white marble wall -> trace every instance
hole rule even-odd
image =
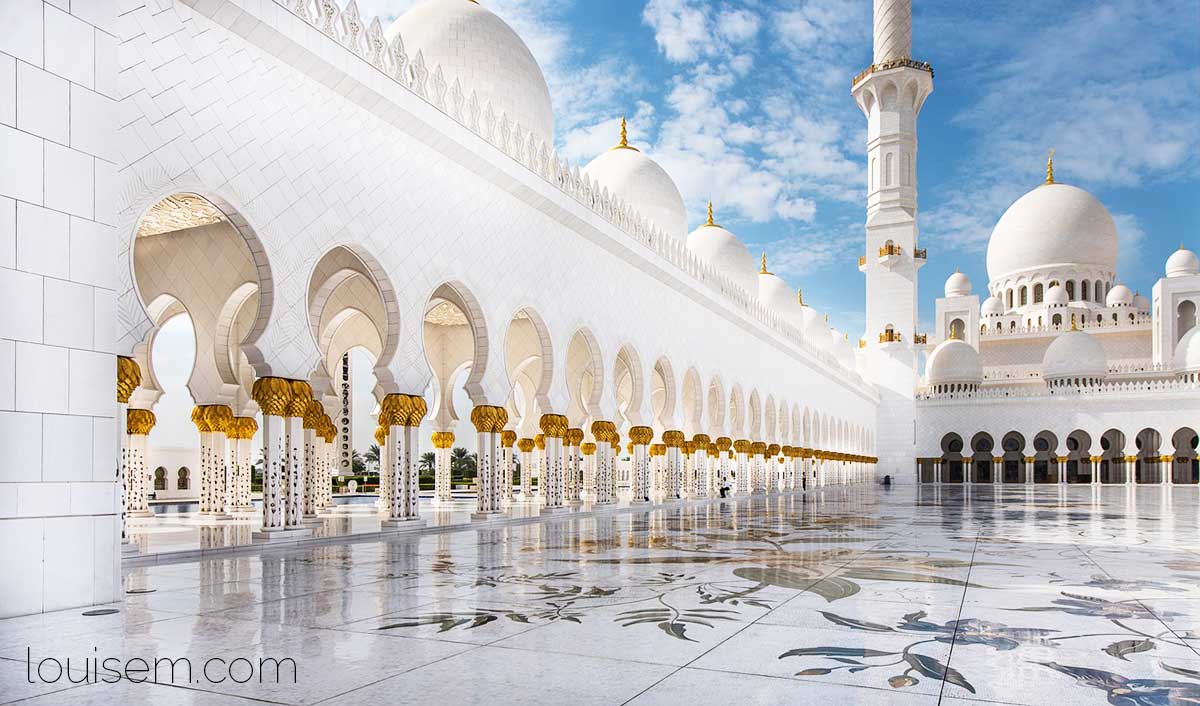
[[[118,538],[119,506],[115,482],[115,253],[112,233],[116,156],[113,152],[116,49],[114,4],[92,0],[3,0],[0,4],[0,302],[0,529],[0,617],[113,601],[120,591]]]

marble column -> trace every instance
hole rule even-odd
[[[315,399],[311,399],[302,421],[304,448],[304,484],[302,516],[305,523],[315,523],[320,521],[317,516],[319,487],[318,480],[320,461],[318,453],[318,429],[324,418],[324,409],[320,402]]]
[[[750,472],[751,494],[759,494],[765,492],[766,456],[767,445],[763,442],[759,441],[751,444],[750,454],[751,474]]]
[[[532,475],[536,478],[538,483],[537,496],[539,500],[543,500],[545,491],[545,436],[542,432],[534,436],[535,451],[533,458],[534,462]]]
[[[941,458],[933,458],[934,468],[934,484],[939,486],[942,482],[942,464],[943,462]]]
[[[1159,457],[1160,485],[1169,486],[1174,484],[1173,477],[1173,467],[1174,457],[1170,455],[1163,455]]]
[[[1057,459],[1057,481],[1059,485],[1067,485],[1067,470],[1068,456],[1059,456]]]
[[[1003,477],[1004,465],[1002,456],[995,456],[991,458],[992,464],[991,468],[992,474],[992,483],[995,485],[999,485],[1003,483]]]
[[[229,517],[225,511],[227,498],[226,483],[227,467],[225,430],[233,418],[232,409],[226,405],[215,404],[198,406],[193,409],[192,419],[200,433],[201,478],[200,499],[200,514],[211,519],[221,519]]]
[[[126,440],[125,444],[126,466],[127,500],[126,516],[131,518],[152,517],[153,513],[149,508],[147,501],[147,482],[149,478],[146,457],[148,435],[156,422],[155,415],[150,410],[138,409],[126,409]]]
[[[653,431],[651,427],[645,426],[632,426],[629,431],[632,447],[631,504],[643,504],[649,501],[650,492],[649,445],[653,437]]]
[[[607,493],[612,503],[618,502],[617,487],[617,475],[618,463],[620,459],[622,438],[614,426],[613,430],[610,435],[610,442],[608,450],[609,456],[609,468]]]
[[[136,549],[127,539],[127,520],[132,498],[129,463],[128,401],[131,395],[141,382],[141,371],[135,360],[129,357],[118,356],[116,362],[117,435],[118,451],[116,472],[117,490],[120,495],[120,533],[122,554],[134,553]]]
[[[452,502],[451,452],[456,437],[452,431],[434,431],[430,437],[435,450],[434,504],[444,504]]]
[[[592,442],[582,442],[580,446],[581,459],[582,481],[583,492],[586,493],[588,501],[595,502],[595,496],[594,485],[596,458],[597,444]]]
[[[665,480],[666,488],[665,499],[675,500],[681,498],[683,465],[682,458],[682,449],[684,441],[684,436],[682,432],[677,430],[668,430],[663,432],[662,437],[665,448]]]
[[[582,500],[581,495],[583,487],[583,470],[580,446],[585,435],[581,428],[568,428],[564,440],[566,447],[566,455],[565,502],[569,504],[579,504]]]
[[[387,428],[382,422],[382,413],[373,436],[378,449],[379,463],[379,482],[378,480],[376,507],[378,511],[386,515],[389,505],[391,475],[388,457]]]
[[[751,486],[750,481],[749,453],[751,448],[751,441],[743,439],[738,439],[731,444],[736,455],[735,478],[736,489],[735,491],[737,495],[749,495]]]
[[[693,485],[691,490],[693,497],[699,498],[708,497],[708,446],[712,443],[710,438],[707,434],[698,433],[693,436],[694,451],[693,456]]]
[[[1024,457],[1023,459],[1025,479],[1025,485],[1033,485],[1035,480],[1034,477],[1034,457]]]
[[[1101,472],[1103,457],[1099,455],[1089,457],[1090,464],[1091,476],[1090,485],[1101,485]]]
[[[777,489],[778,481],[778,462],[776,461],[781,449],[780,445],[776,444],[769,444],[766,449],[766,454],[764,458],[764,488],[766,492],[773,493]]]
[[[1126,455],[1124,458],[1124,478],[1125,484],[1131,486],[1136,483],[1136,469],[1137,455]]]
[[[288,449],[286,435],[286,418],[293,394],[291,380],[275,377],[264,377],[256,380],[253,387],[252,394],[263,415],[262,439],[264,464],[262,490],[262,508],[263,516],[262,529],[252,535],[257,540],[268,540],[288,536],[293,537],[310,530],[286,530],[283,481],[288,465]]]
[[[424,524],[419,515],[419,484],[415,461],[419,454],[417,435],[418,428],[427,411],[427,405],[422,396],[410,394],[392,393],[385,397],[381,406],[381,416],[387,428],[388,455],[390,480],[387,519],[381,523],[384,528],[393,529],[418,527]]]
[[[232,490],[229,510],[239,512],[253,512],[254,508],[251,500],[252,470],[252,439],[259,426],[253,417],[235,417],[232,421],[226,435],[232,447],[230,453],[232,465],[231,480]]]
[[[304,489],[306,473],[304,420],[312,400],[312,390],[309,383],[301,380],[291,380],[292,394],[285,419],[287,458],[284,488],[284,526],[291,529],[299,529],[303,522]]]
[[[694,442],[686,440],[680,445],[680,497],[693,497],[694,458],[695,448]]]
[[[516,433],[511,430],[503,430],[501,434],[501,445],[500,450],[502,479],[501,492],[503,502],[510,503],[513,497],[513,491],[514,449],[517,439]]]
[[[649,458],[649,481],[650,485],[649,494],[653,502],[660,502],[666,496],[666,487],[664,463],[665,459],[665,444],[651,443],[648,450]]]
[[[565,509],[565,465],[563,441],[568,429],[568,421],[565,415],[547,413],[540,416],[539,423],[545,446],[543,476],[539,481],[540,492],[544,499],[544,509],[549,512],[559,512]]]
[[[601,420],[593,422],[591,426],[592,435],[596,440],[595,461],[596,465],[594,474],[596,490],[595,505],[612,505],[615,501],[612,491],[612,445],[616,436],[615,426],[612,422]]]
[[[500,455],[501,436],[508,421],[507,410],[502,406],[478,405],[472,409],[470,418],[477,431],[477,475],[476,479],[477,499],[476,511],[472,515],[472,519],[487,519],[499,516],[504,510],[502,503],[503,473]]]
[[[718,451],[718,478],[717,483],[719,496],[719,489],[729,483],[733,441],[730,437],[720,436],[714,441]]]
[[[530,500],[532,493],[532,478],[534,461],[533,456],[535,445],[534,438],[519,438],[516,443],[521,455],[520,480],[520,486],[521,496],[523,500]]]

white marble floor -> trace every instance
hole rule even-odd
[[[961,488],[892,488],[862,485],[801,494],[733,500],[715,504],[406,537],[377,542],[324,545],[128,569],[125,598],[107,615],[87,617],[79,610],[0,621],[0,700],[36,704],[533,704],[960,704],[976,703],[1159,706],[1200,704],[1200,506],[1197,488]],[[155,659],[189,657],[192,674],[160,662],[157,684],[112,679],[102,660],[149,680]],[[71,672],[51,680],[69,656]]]

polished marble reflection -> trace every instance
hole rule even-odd
[[[83,617],[80,610],[0,621],[0,699],[33,704],[243,703],[418,704],[499,704],[965,704],[969,703],[1171,705],[1200,703],[1200,509],[1196,488],[896,487],[858,486],[645,511],[561,518],[544,522],[395,537],[388,541],[328,544],[126,569],[126,598],[111,616]],[[194,660],[294,659],[298,683],[194,681],[186,684],[30,684],[26,651],[35,657],[190,657]]]

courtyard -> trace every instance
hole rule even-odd
[[[0,620],[0,693],[5,702],[36,704],[472,704],[477,703],[698,704],[1191,704],[1200,699],[1200,518],[1195,488],[927,486],[886,487],[862,484],[810,492],[748,497],[474,529],[434,528],[384,541],[350,541],[126,568],[123,600],[112,605]],[[111,657],[126,678],[107,680],[98,665]],[[153,682],[153,663],[175,659],[175,678],[161,669]],[[140,657],[151,671],[125,671]]]

